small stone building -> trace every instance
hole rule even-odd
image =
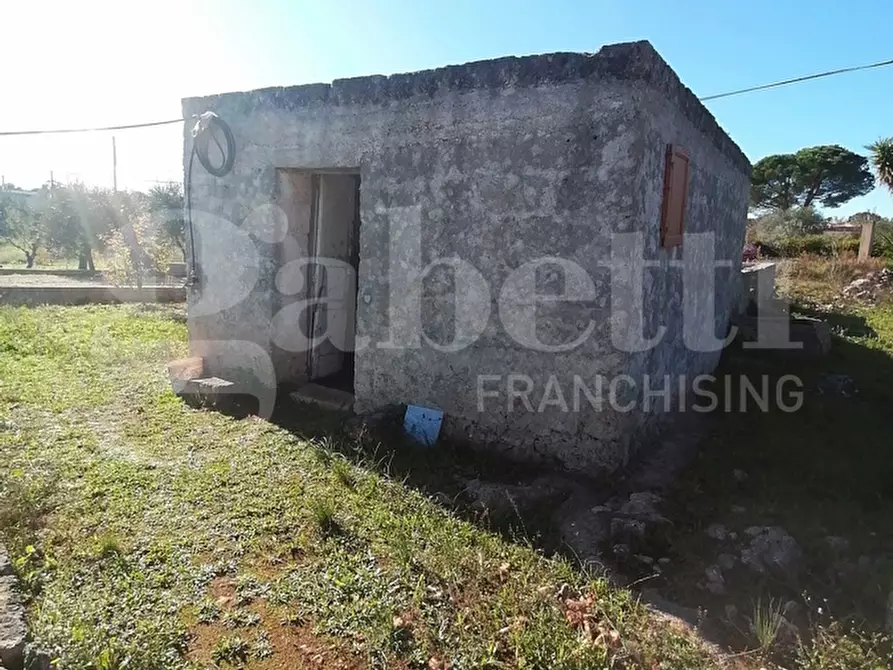
[[[352,394],[354,412],[365,413],[410,403],[442,409],[446,432],[513,457],[588,471],[610,471],[624,465],[637,448],[658,431],[667,408],[644,407],[643,377],[672,380],[664,395],[678,401],[687,378],[714,370],[721,350],[690,346],[683,313],[722,339],[737,297],[750,171],[748,159],[647,41],[603,47],[597,54],[565,53],[484,61],[419,72],[184,99],[185,117],[212,111],[231,128],[235,159],[229,172],[217,178],[192,162],[192,137],[186,133],[184,158],[194,231],[194,282],[189,291],[189,333],[193,354],[204,357],[206,371],[271,397],[277,387],[313,384]],[[624,402],[595,403],[597,380],[618,393]],[[712,232],[713,252],[702,242]]]

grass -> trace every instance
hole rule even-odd
[[[538,551],[533,523],[513,540],[466,521],[416,485],[430,476],[451,477],[451,471],[366,432],[345,430],[342,418],[293,413],[289,429],[252,417],[241,420],[190,408],[170,393],[163,363],[186,353],[183,316],[167,308],[121,307],[0,309],[0,536],[8,545],[27,596],[31,660],[46,656],[59,669],[178,669],[219,667],[640,668],[718,668],[721,660],[686,629],[646,611],[632,594],[564,557]],[[732,667],[819,670],[887,668],[891,663],[881,625],[893,573],[888,557],[893,511],[893,429],[888,416],[893,396],[893,303],[823,313],[837,333],[833,354],[820,362],[747,356],[730,350],[721,370],[730,374],[798,374],[805,383],[802,411],[715,415],[706,447],[669,504],[676,525],[661,590],[679,602],[714,612],[737,604],[740,653],[724,660]],[[797,579],[728,574],[729,594],[712,602],[695,586],[718,549],[703,529],[716,521],[741,534],[751,524],[781,525],[807,550],[806,567]],[[824,267],[789,267],[787,289],[800,303],[811,303],[814,284],[849,281],[851,269]],[[817,391],[827,374],[849,374],[859,393],[845,396]],[[850,547],[841,559],[828,550],[827,536],[846,537]],[[837,570],[840,560],[858,567],[844,575]]]
[[[35,269],[77,269],[78,263],[77,258],[67,259],[62,259],[51,257],[44,249],[38,252],[35,264]],[[20,268],[25,270],[25,257],[22,251],[8,244],[0,244],[0,267],[10,269]],[[97,254],[96,263],[101,266],[101,260]]]
[[[186,406],[168,388],[163,363],[185,353],[185,328],[168,308],[121,307],[0,308],[0,509],[0,536],[9,548],[26,592],[30,633],[29,659],[47,658],[59,669],[181,669],[231,665],[235,667],[380,667],[657,668],[711,668],[716,660],[691,633],[648,613],[629,593],[559,557],[551,557],[461,520],[426,495],[376,469],[356,467],[324,453],[348,444],[344,435],[316,443],[256,417],[239,420]],[[388,446],[370,445],[368,451],[384,461]]]
[[[781,291],[795,297],[801,302],[825,304],[834,302],[846,284],[868,273],[877,271],[885,267],[889,261],[882,258],[870,258],[861,262],[854,254],[844,254],[828,257],[805,254],[799,258],[780,261],[779,266],[778,283]]]
[[[704,448],[674,494],[673,562],[666,572],[665,594],[675,601],[720,613],[731,607],[741,613],[724,632],[733,646],[766,654],[781,667],[820,670],[849,667],[881,668],[892,664],[891,644],[884,631],[886,607],[893,581],[893,564],[889,552],[893,529],[893,430],[889,412],[893,398],[893,304],[888,297],[875,305],[840,302],[840,290],[846,283],[877,266],[877,262],[862,265],[808,257],[789,262],[782,270],[784,291],[793,302],[793,311],[827,319],[835,335],[831,355],[819,360],[729,349],[718,375],[768,377],[772,387],[784,375],[794,375],[802,381],[802,407],[793,414],[776,410],[721,413],[709,418]],[[707,536],[706,529],[717,522],[743,539],[752,526],[781,526],[797,540],[805,555],[797,574],[758,574],[739,566],[725,573],[726,593],[715,597],[700,589],[705,569],[723,552],[735,554],[736,544],[722,544]],[[848,380],[844,393],[829,381],[842,378]],[[785,611],[780,640],[777,613],[781,604]]]
[[[750,630],[756,641],[760,650],[767,653],[777,641],[784,620],[783,613],[783,603],[772,598],[766,600],[758,599],[754,605],[750,626]]]

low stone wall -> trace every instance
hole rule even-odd
[[[0,276],[5,275],[18,275],[22,274],[35,275],[51,275],[88,280],[102,278],[104,274],[100,271],[72,269],[51,269],[43,268],[37,269],[33,268],[29,269],[20,267],[5,267],[0,269]]]
[[[0,267],[0,276],[16,275],[42,277],[52,276],[89,281],[97,281],[102,282],[109,281],[104,271],[97,270],[61,269],[34,268],[30,269],[19,267],[14,268],[8,267]],[[186,275],[186,271],[178,268],[185,264],[171,264],[177,267],[174,274],[157,273],[144,275],[144,282],[162,284],[172,281],[181,282]]]
[[[186,301],[186,288],[179,286],[159,286],[145,287],[141,290],[135,287],[127,287],[84,285],[82,286],[22,286],[0,287],[0,304],[23,306],[34,306],[43,304],[64,305],[109,304],[142,302],[165,303]]]

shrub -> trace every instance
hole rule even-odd
[[[781,238],[819,234],[824,229],[827,223],[826,219],[811,207],[772,212],[758,218],[751,224],[754,236],[761,239],[770,240]]]
[[[773,240],[754,240],[760,246],[760,254],[765,257],[774,258],[785,258],[798,257],[804,254],[829,257],[854,254],[858,253],[859,245],[859,239],[855,237],[845,237],[817,234],[819,235],[790,236],[778,238]]]
[[[893,225],[886,223],[876,224],[874,234],[874,238],[872,246],[872,255],[889,259],[893,259]]]

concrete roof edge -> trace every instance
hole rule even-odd
[[[336,80],[329,84],[317,83],[284,87],[273,87],[182,99],[184,115],[188,116],[209,109],[218,109],[221,105],[255,107],[259,103],[281,109],[290,110],[319,105],[377,104],[419,96],[430,97],[442,93],[555,84],[593,78],[624,81],[641,81],[660,91],[744,173],[750,174],[750,163],[742,151],[718,124],[712,114],[683,83],[648,41],[604,45],[597,53],[560,52],[517,57],[510,56],[408,73],[363,76]]]

